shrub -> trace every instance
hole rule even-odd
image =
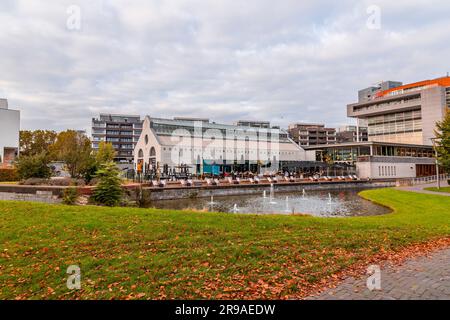
[[[0,182],[5,182],[18,181],[19,179],[19,177],[16,169],[8,169],[4,168],[6,169],[0,169]]]
[[[63,193],[63,198],[62,200],[64,204],[69,205],[74,205],[76,202],[79,196],[78,190],[76,187],[72,186],[73,187],[66,188]]]
[[[85,181],[82,179],[73,179],[69,177],[63,177],[65,178],[60,178],[52,179],[48,181],[48,184],[54,186],[85,186]]]
[[[56,179],[36,178],[29,178],[25,180],[23,180],[18,184],[25,185],[39,185],[58,186],[85,186],[85,183],[83,179],[76,179],[66,178]]]
[[[37,154],[39,155],[24,156],[20,156],[16,164],[17,171],[18,175],[21,180],[32,178],[41,178],[48,179],[51,175],[51,170],[49,166],[49,161],[48,157],[44,154]]]
[[[41,178],[28,178],[28,179],[20,181],[19,185],[48,185],[50,180],[49,179]]]
[[[97,171],[96,176],[98,178],[99,182],[92,195],[92,199],[95,203],[104,205],[109,206],[115,206],[119,204],[121,200],[122,195],[121,180],[119,177],[119,171],[116,165],[112,162],[108,162],[101,165],[99,170]]]

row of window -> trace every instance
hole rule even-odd
[[[384,177],[395,177],[396,175],[396,166],[378,166],[379,172],[379,176]]]
[[[391,134],[409,132],[415,132],[422,131],[422,119],[413,119],[415,120],[410,120],[394,122],[390,122],[373,125],[369,125],[369,135],[378,135]]]
[[[415,95],[412,97],[394,101],[382,103],[378,103],[367,106],[357,106],[353,108],[354,112],[369,111],[379,109],[379,108],[394,107],[401,104],[407,103],[411,103],[415,101],[417,101],[417,103],[420,103],[420,93],[419,95]]]
[[[403,112],[392,113],[368,118],[368,123],[369,125],[386,123],[389,122],[396,122],[406,120],[416,119],[420,119],[421,117],[421,110],[420,109],[416,110]]]
[[[196,148],[178,148],[178,150],[181,150],[195,152],[204,152],[219,153],[221,149],[215,149],[205,148],[204,150]],[[266,151],[261,150],[260,149],[259,154],[276,155],[292,155],[296,154],[296,152],[288,151],[280,151],[276,152]],[[239,149],[231,150],[229,149],[225,150],[224,148],[223,153],[234,153],[232,152],[241,153],[249,153],[253,154],[258,153],[258,151],[254,150],[249,150]],[[164,146],[163,150],[166,151],[172,151],[172,148],[165,148]],[[174,146],[173,150],[177,150],[176,146],[175,148]]]

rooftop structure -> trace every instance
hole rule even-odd
[[[243,126],[259,128],[267,128],[267,129],[271,127],[270,122],[271,121],[261,121],[243,120],[239,120],[234,124],[237,126]]]

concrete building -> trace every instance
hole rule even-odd
[[[288,126],[288,132],[293,141],[295,141],[298,145],[302,146],[308,146],[323,145],[332,144],[336,143],[336,132],[335,128],[326,128],[324,124],[300,123],[295,123]]]
[[[94,150],[98,150],[99,142],[104,141],[112,143],[113,146],[116,152],[116,156],[115,161],[122,163],[132,163],[134,158],[134,148],[141,134],[142,128],[142,121],[138,115],[103,114],[100,114],[99,118],[92,118],[92,146]]]
[[[353,125],[346,125],[348,126],[343,126],[337,129],[336,136],[336,142],[338,143],[357,142],[361,142],[368,141],[368,128],[366,127],[361,127]]]
[[[307,152],[291,140],[283,130],[221,124],[207,121],[194,121],[180,118],[170,119],[151,118],[147,116],[144,121],[141,135],[135,149],[135,160],[136,168],[146,173],[158,171],[162,173],[172,172],[181,168],[188,168],[189,172],[195,174],[220,174],[233,171],[238,172],[250,171],[255,172],[277,171],[284,168],[292,170],[303,160],[314,160],[314,152]]]
[[[8,101],[5,99],[0,99],[0,167],[8,167],[12,165],[19,153],[19,143],[20,121],[20,111],[8,109]]]
[[[355,167],[357,175],[361,178],[378,179],[411,178],[415,177],[428,176],[436,174],[434,154],[432,147],[428,146],[420,145],[372,142],[345,143],[326,146],[320,146],[306,147],[305,149],[309,151],[315,151],[316,155],[316,160],[342,164]]]
[[[431,137],[433,139],[436,122],[441,121],[449,108],[450,100],[450,77],[445,77],[432,80],[428,80],[405,85],[398,86],[385,90],[378,90],[369,98],[363,99],[359,102],[347,106],[347,115],[358,120],[359,125],[368,127],[368,141],[415,144],[418,145],[432,145]]]

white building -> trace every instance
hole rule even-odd
[[[19,142],[20,120],[20,112],[16,110],[12,110],[8,109],[8,103],[6,99],[0,99],[0,167],[5,166],[9,166],[13,163],[19,152]]]
[[[163,172],[171,171],[183,167],[188,167],[191,173],[199,174],[206,173],[217,174],[234,171],[250,171],[254,172],[275,171],[286,169],[293,170],[300,161],[314,160],[314,152],[307,152],[290,139],[286,132],[273,128],[258,128],[247,126],[217,124],[206,119],[194,119],[184,118],[166,119],[152,118],[146,115],[141,135],[136,145],[134,156],[135,165],[138,170],[142,169],[144,173],[159,170]]]

